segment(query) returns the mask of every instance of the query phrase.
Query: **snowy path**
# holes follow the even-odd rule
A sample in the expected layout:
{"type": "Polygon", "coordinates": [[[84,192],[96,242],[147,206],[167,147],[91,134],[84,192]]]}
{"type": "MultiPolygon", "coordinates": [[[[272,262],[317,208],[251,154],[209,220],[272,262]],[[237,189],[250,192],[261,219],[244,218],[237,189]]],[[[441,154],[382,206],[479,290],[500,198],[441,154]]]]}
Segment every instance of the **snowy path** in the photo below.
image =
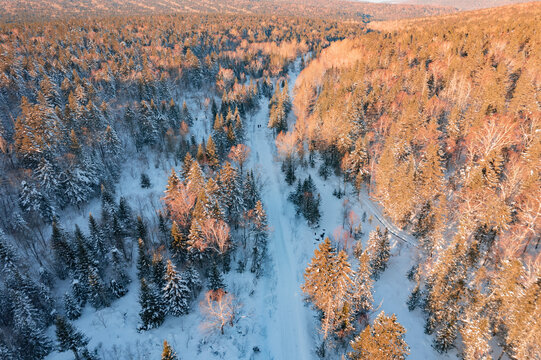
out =
{"type": "MultiPolygon", "coordinates": [[[[271,234],[269,241],[269,253],[273,263],[270,269],[271,275],[267,289],[272,291],[273,303],[275,307],[268,326],[268,346],[275,359],[313,359],[313,342],[310,335],[313,331],[310,321],[311,315],[308,308],[304,306],[302,293],[300,286],[305,264],[300,264],[295,255],[293,247],[294,236],[291,230],[290,217],[286,209],[292,206],[287,201],[287,194],[289,190],[283,183],[283,177],[280,170],[280,164],[274,160],[275,147],[271,133],[267,128],[268,116],[268,107],[262,102],[260,109],[253,120],[249,143],[252,150],[252,160],[257,167],[261,169],[264,185],[262,197],[266,208],[271,234]]],[[[290,83],[292,87],[297,74],[291,74],[290,83]]]]}

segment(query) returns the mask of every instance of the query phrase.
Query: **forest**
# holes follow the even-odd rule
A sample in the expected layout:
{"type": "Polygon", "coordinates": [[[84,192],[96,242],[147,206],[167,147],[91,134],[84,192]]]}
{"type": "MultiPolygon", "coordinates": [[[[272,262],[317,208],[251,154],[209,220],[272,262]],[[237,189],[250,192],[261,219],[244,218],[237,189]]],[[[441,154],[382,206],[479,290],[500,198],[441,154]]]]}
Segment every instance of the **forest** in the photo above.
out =
{"type": "Polygon", "coordinates": [[[533,359],[541,357],[541,38],[537,24],[541,23],[541,7],[539,2],[464,12],[448,7],[313,0],[297,4],[284,0],[137,3],[106,0],[93,7],[84,1],[0,2],[0,98],[0,359],[8,359],[304,359],[533,359]]]}

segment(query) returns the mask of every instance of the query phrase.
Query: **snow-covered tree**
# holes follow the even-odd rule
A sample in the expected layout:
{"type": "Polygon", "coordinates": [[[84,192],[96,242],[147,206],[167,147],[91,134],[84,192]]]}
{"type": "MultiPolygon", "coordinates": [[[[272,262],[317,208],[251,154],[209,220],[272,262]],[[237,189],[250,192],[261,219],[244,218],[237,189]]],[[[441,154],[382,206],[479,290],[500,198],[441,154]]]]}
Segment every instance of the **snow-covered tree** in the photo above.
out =
{"type": "Polygon", "coordinates": [[[66,319],[58,315],[55,322],[56,328],[56,335],[60,351],[66,351],[71,350],[73,353],[76,360],[81,359],[81,355],[89,341],[81,332],[77,331],[73,325],[69,323],[66,319]]]}
{"type": "Polygon", "coordinates": [[[141,278],[141,284],[139,302],[141,307],[140,314],[139,312],[141,323],[138,329],[143,330],[147,330],[158,327],[163,323],[165,315],[165,310],[160,298],[160,296],[147,282],[144,278],[141,278]]]}
{"type": "Polygon", "coordinates": [[[191,295],[186,280],[181,277],[177,272],[174,266],[169,259],[167,262],[167,268],[165,276],[165,285],[162,291],[162,295],[169,314],[176,316],[187,314],[189,311],[189,302],[191,295]]]}
{"type": "Polygon", "coordinates": [[[395,315],[388,316],[381,312],[374,321],[372,325],[365,328],[351,343],[353,351],[348,354],[348,357],[353,360],[386,360],[390,359],[397,360],[402,360],[406,358],[409,353],[409,348],[404,338],[406,331],[398,322],[395,315]]]}
{"type": "Polygon", "coordinates": [[[370,265],[374,279],[378,279],[381,273],[386,269],[388,261],[390,257],[390,236],[386,228],[383,232],[378,226],[374,231],[370,232],[368,242],[368,251],[370,255],[370,265]]]}

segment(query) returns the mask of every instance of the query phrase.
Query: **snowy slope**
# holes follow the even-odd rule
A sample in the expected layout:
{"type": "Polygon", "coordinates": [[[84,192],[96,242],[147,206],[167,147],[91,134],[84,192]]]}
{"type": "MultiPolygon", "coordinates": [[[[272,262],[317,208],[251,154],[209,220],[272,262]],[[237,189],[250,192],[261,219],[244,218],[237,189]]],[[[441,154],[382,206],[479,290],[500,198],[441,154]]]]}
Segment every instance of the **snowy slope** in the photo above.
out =
{"type": "MultiPolygon", "coordinates": [[[[133,281],[127,295],[113,303],[111,307],[97,311],[87,306],[81,318],[73,323],[91,339],[90,348],[96,347],[103,359],[159,359],[164,338],[170,343],[182,359],[317,359],[314,350],[318,342],[319,324],[314,310],[305,302],[301,289],[304,271],[321,239],[322,233],[332,238],[334,230],[342,223],[341,214],[344,201],[332,196],[333,190],[343,187],[339,178],[331,177],[325,181],[317,175],[317,167],[297,170],[297,178],[305,179],[310,173],[321,195],[321,223],[318,229],[309,228],[304,219],[296,217],[293,205],[286,199],[293,188],[286,184],[277,157],[272,132],[267,129],[268,105],[263,101],[258,111],[247,122],[247,144],[252,149],[248,166],[253,168],[263,183],[262,196],[270,227],[269,251],[270,259],[267,274],[255,283],[250,272],[239,273],[234,269],[237,259],[233,259],[231,272],[225,276],[228,290],[235,295],[243,306],[233,328],[227,328],[224,336],[208,332],[199,325],[204,321],[198,305],[199,300],[193,303],[191,314],[178,318],[168,317],[160,328],[144,332],[137,332],[139,306],[138,302],[139,288],[137,281],[133,281]]],[[[377,226],[386,226],[396,235],[392,239],[392,255],[387,268],[375,285],[375,310],[371,318],[381,311],[396,314],[399,322],[407,329],[406,339],[411,349],[410,359],[447,359],[455,356],[438,354],[431,346],[432,338],[423,332],[424,322],[420,311],[409,312],[405,303],[413,285],[406,279],[406,273],[412,265],[416,240],[398,229],[383,216],[379,206],[373,202],[365,191],[358,197],[348,188],[351,209],[361,218],[366,213],[363,229],[363,244],[367,240],[369,232],[377,226]]],[[[118,192],[127,197],[136,212],[149,215],[156,211],[173,161],[163,160],[143,157],[125,168],[118,192]],[[152,188],[144,191],[138,187],[138,177],[141,171],[145,171],[151,176],[152,188]]],[[[193,131],[200,140],[208,133],[208,127],[202,119],[193,131]]],[[[55,353],[47,359],[72,359],[71,353],[55,353]]],[[[291,71],[289,75],[290,92],[294,88],[297,71],[291,71]]],[[[73,215],[72,223],[85,223],[83,213],[73,215]]],[[[99,209],[99,203],[92,206],[99,209]]]]}

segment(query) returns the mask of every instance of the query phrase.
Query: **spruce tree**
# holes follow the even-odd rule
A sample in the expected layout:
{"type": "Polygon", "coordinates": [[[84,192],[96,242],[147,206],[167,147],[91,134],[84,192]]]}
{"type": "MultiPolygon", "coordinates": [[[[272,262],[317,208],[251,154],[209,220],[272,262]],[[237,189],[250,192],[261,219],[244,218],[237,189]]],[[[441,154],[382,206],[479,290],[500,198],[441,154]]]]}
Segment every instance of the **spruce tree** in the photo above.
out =
{"type": "Polygon", "coordinates": [[[141,281],[140,296],[139,301],[141,308],[139,315],[141,320],[140,330],[147,330],[158,327],[163,323],[165,315],[164,307],[159,296],[153,288],[148,285],[146,280],[142,277],[141,281]]]}
{"type": "Polygon", "coordinates": [[[15,272],[18,268],[17,264],[18,260],[15,249],[8,243],[6,238],[2,230],[0,229],[0,261],[1,266],[0,270],[5,273],[9,274],[15,272]]]}
{"type": "Polygon", "coordinates": [[[178,260],[183,261],[186,259],[188,252],[188,240],[185,234],[181,232],[178,226],[176,221],[173,221],[173,224],[171,228],[171,250],[173,254],[178,260]]]}
{"type": "Polygon", "coordinates": [[[178,360],[178,358],[172,347],[170,346],[166,340],[164,340],[163,347],[162,355],[161,360],[178,360]]]}
{"type": "Polygon", "coordinates": [[[97,222],[90,212],[88,220],[88,225],[90,233],[90,238],[93,250],[97,258],[100,263],[104,260],[107,251],[103,233],[100,228],[97,222]]]}
{"type": "Polygon", "coordinates": [[[127,264],[125,262],[119,250],[115,248],[111,249],[112,273],[112,277],[109,285],[111,293],[116,297],[119,298],[125,295],[128,291],[127,287],[131,280],[128,275],[126,271],[127,264]]]}
{"type": "Polygon", "coordinates": [[[81,357],[80,355],[88,343],[89,340],[81,333],[76,330],[73,325],[69,323],[66,319],[58,315],[55,322],[56,328],[56,335],[60,351],[66,351],[70,350],[73,352],[75,359],[79,360],[81,357]]]}
{"type": "Polygon", "coordinates": [[[190,291],[192,298],[196,298],[198,293],[201,289],[202,285],[199,273],[195,268],[191,262],[188,262],[186,268],[182,274],[182,278],[186,280],[186,284],[190,291]]]}
{"type": "Polygon", "coordinates": [[[151,262],[146,249],[143,239],[139,238],[138,241],[138,249],[137,270],[137,274],[140,279],[147,277],[150,273],[150,270],[151,262]]]}
{"type": "Polygon", "coordinates": [[[371,276],[370,262],[368,253],[365,251],[359,256],[359,266],[355,274],[352,298],[353,305],[356,312],[360,315],[365,315],[372,309],[373,297],[372,293],[373,283],[371,276]]]}
{"type": "Polygon", "coordinates": [[[66,315],[68,319],[73,320],[78,319],[81,315],[81,307],[79,303],[75,298],[70,292],[66,292],[64,295],[64,308],[66,315]]]}
{"type": "Polygon", "coordinates": [[[52,345],[50,340],[45,334],[46,327],[43,318],[41,318],[37,309],[31,302],[28,296],[22,292],[18,291],[15,296],[14,311],[14,327],[17,345],[21,352],[21,357],[28,360],[35,359],[42,359],[52,351],[52,345]]]}
{"type": "Polygon", "coordinates": [[[209,290],[216,290],[220,289],[225,290],[225,285],[223,277],[216,264],[214,262],[210,270],[209,279],[209,290]]]}
{"type": "Polygon", "coordinates": [[[55,220],[52,225],[52,233],[51,237],[50,242],[55,258],[55,268],[57,273],[61,279],[65,278],[69,270],[74,270],[75,266],[75,255],[70,246],[67,238],[65,234],[61,229],[57,222],[55,220]]]}
{"type": "Polygon", "coordinates": [[[351,343],[353,351],[348,354],[349,358],[355,360],[386,360],[390,359],[397,360],[402,360],[406,358],[409,353],[409,348],[404,338],[406,331],[398,322],[395,315],[387,316],[381,312],[372,325],[365,328],[351,343]]]}
{"type": "Polygon", "coordinates": [[[148,232],[145,224],[141,216],[138,216],[137,219],[137,235],[139,239],[141,239],[146,242],[147,240],[148,242],[148,232]]]}
{"type": "Polygon", "coordinates": [[[257,277],[261,276],[262,272],[262,264],[267,254],[267,248],[268,230],[267,217],[262,204],[260,200],[258,200],[255,207],[254,212],[254,220],[253,233],[255,242],[254,244],[252,261],[251,272],[255,273],[257,277]]]}
{"type": "Polygon", "coordinates": [[[370,266],[373,272],[373,277],[377,280],[382,272],[386,269],[388,261],[390,257],[390,247],[388,230],[386,229],[382,232],[378,226],[376,230],[371,232],[369,236],[368,245],[368,249],[370,256],[370,266]]]}
{"type": "Polygon", "coordinates": [[[212,138],[212,137],[209,136],[206,146],[206,155],[207,163],[212,170],[217,170],[219,166],[219,160],[217,152],[216,146],[212,138]]]}
{"type": "Polygon", "coordinates": [[[177,272],[174,266],[169,259],[167,262],[167,268],[164,280],[165,280],[165,286],[163,287],[162,294],[168,313],[174,316],[178,316],[186,314],[189,312],[189,301],[191,294],[186,282],[177,272]]]}
{"type": "Polygon", "coordinates": [[[154,284],[161,290],[165,285],[166,264],[165,263],[162,255],[158,252],[154,252],[152,256],[152,279],[154,284]]]}

